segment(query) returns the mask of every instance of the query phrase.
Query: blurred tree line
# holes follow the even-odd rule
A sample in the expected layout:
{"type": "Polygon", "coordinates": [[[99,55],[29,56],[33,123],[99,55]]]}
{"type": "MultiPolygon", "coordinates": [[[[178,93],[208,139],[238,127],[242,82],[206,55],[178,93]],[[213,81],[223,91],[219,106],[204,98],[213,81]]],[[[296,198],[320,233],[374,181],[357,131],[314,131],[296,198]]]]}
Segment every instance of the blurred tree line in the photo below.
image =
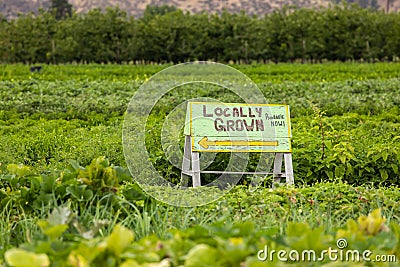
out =
{"type": "Polygon", "coordinates": [[[155,62],[160,63],[171,62],[175,63],[194,60],[211,60],[221,62],[249,63],[256,61],[288,62],[301,61],[306,62],[362,60],[367,61],[398,61],[400,56],[400,14],[361,8],[355,5],[342,4],[323,9],[297,9],[285,8],[262,17],[250,16],[244,13],[232,14],[225,12],[218,14],[203,13],[197,14],[189,14],[170,6],[148,7],[142,17],[137,19],[130,17],[123,11],[117,8],[110,8],[103,12],[99,8],[82,15],[71,12],[69,5],[64,7],[64,13],[56,9],[52,12],[42,10],[37,14],[24,14],[13,20],[7,20],[0,17],[0,63],[56,63],[78,62],[82,63],[103,62],[122,63],[126,62],[143,63],[155,62]]]}

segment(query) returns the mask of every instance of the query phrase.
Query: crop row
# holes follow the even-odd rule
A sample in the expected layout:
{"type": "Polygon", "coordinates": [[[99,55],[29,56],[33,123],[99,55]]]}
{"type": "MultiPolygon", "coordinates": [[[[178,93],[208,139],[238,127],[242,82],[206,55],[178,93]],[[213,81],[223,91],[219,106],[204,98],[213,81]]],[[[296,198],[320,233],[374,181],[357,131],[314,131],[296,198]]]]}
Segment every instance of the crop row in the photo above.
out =
{"type": "MultiPolygon", "coordinates": [[[[400,70],[400,65],[396,63],[383,63],[365,64],[343,63],[325,63],[323,64],[265,64],[243,65],[230,65],[235,68],[247,75],[256,83],[267,82],[279,83],[284,81],[311,82],[323,82],[327,83],[337,81],[358,80],[383,79],[398,78],[398,74],[400,70]]],[[[3,81],[41,80],[52,81],[105,81],[113,82],[117,81],[129,83],[136,82],[142,82],[146,80],[154,74],[166,68],[172,66],[167,64],[163,65],[116,65],[109,64],[103,65],[97,64],[79,65],[75,64],[57,65],[42,65],[42,70],[38,73],[30,73],[28,65],[16,64],[1,65],[0,72],[0,80],[3,81]]]]}
{"type": "MultiPolygon", "coordinates": [[[[111,117],[118,117],[123,115],[130,100],[139,86],[137,83],[116,82],[76,81],[60,81],[50,82],[33,80],[7,81],[0,82],[0,103],[2,107],[0,117],[1,121],[8,121],[12,118],[22,118],[26,117],[56,119],[80,119],[89,120],[94,117],[103,118],[103,123],[111,117]]],[[[258,86],[265,96],[269,103],[285,103],[291,106],[291,115],[295,117],[312,114],[312,104],[325,111],[327,116],[340,115],[349,112],[368,115],[387,113],[399,114],[398,108],[400,104],[400,91],[398,78],[384,80],[344,81],[327,83],[293,82],[283,82],[278,84],[268,83],[258,83],[258,86]]],[[[211,97],[217,100],[228,102],[241,101],[228,90],[219,88],[212,88],[203,84],[194,85],[188,90],[173,89],[169,96],[174,100],[164,98],[163,107],[159,104],[154,108],[165,112],[181,102],[194,97],[211,97]]]]}

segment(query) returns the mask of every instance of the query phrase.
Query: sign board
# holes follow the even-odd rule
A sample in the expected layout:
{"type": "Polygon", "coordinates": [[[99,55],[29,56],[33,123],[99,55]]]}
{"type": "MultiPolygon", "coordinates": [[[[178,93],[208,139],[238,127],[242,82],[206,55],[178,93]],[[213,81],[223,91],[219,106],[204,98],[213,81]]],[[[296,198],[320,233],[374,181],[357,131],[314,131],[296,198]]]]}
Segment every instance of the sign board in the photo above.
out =
{"type": "Polygon", "coordinates": [[[192,152],[291,152],[291,135],[290,114],[288,105],[273,104],[252,104],[230,103],[208,102],[189,102],[187,112],[184,134],[191,137],[192,152]]]}
{"type": "Polygon", "coordinates": [[[230,103],[208,102],[189,102],[186,114],[186,119],[184,132],[185,136],[184,156],[182,163],[182,180],[187,176],[192,176],[193,187],[201,185],[200,173],[243,174],[272,174],[274,178],[274,182],[279,182],[282,177],[285,177],[288,184],[294,184],[292,161],[291,135],[290,114],[288,105],[275,104],[252,104],[230,103]],[[212,171],[200,170],[199,152],[271,152],[275,154],[273,173],[263,172],[212,171]],[[282,171],[282,163],[284,163],[285,169],[284,174],[282,171]]]}

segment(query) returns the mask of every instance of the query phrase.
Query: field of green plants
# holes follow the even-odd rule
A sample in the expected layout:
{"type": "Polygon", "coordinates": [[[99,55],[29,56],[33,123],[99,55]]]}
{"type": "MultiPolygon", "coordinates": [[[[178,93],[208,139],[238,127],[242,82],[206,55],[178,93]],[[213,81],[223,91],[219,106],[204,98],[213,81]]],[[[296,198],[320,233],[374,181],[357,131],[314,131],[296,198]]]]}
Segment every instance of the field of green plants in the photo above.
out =
{"type": "MultiPolygon", "coordinates": [[[[400,266],[400,64],[392,63],[359,64],[341,63],[327,63],[312,65],[285,64],[263,65],[232,65],[254,80],[269,102],[290,104],[293,137],[292,142],[295,185],[271,188],[272,178],[266,177],[263,185],[253,192],[249,187],[251,177],[246,176],[224,197],[215,202],[195,208],[184,208],[169,206],[149,197],[134,183],[125,163],[122,145],[122,126],[127,105],[138,88],[154,74],[169,65],[45,65],[40,73],[30,73],[27,65],[0,65],[0,266],[160,266],[186,266],[190,267],[225,266],[400,266]],[[317,258],[327,250],[373,252],[368,260],[342,262],[326,255],[321,259],[286,257],[287,261],[279,260],[276,254],[261,261],[257,256],[266,246],[270,250],[298,251],[315,250],[317,258]],[[338,248],[337,240],[346,239],[346,247],[338,248]]],[[[170,182],[179,183],[180,173],[166,158],[159,140],[162,126],[167,114],[181,102],[194,97],[212,97],[225,102],[238,102],[237,96],[222,88],[211,89],[199,86],[187,94],[174,89],[156,104],[147,122],[146,146],[151,160],[158,171],[170,182]]],[[[230,155],[221,152],[209,168],[223,169],[230,155]]],[[[253,170],[257,158],[255,154],[247,169],[253,170]]],[[[204,175],[203,183],[214,177],[204,175]]]]}

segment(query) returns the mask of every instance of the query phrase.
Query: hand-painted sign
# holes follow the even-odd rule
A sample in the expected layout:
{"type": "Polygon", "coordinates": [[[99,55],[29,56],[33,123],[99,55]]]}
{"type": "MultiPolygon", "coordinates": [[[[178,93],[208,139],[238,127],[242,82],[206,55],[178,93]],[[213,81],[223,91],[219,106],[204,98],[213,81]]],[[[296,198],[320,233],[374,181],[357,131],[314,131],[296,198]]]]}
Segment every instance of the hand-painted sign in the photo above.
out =
{"type": "Polygon", "coordinates": [[[191,136],[192,151],[199,152],[291,152],[291,144],[290,140],[291,136],[290,119],[289,107],[287,105],[267,104],[253,104],[229,103],[207,102],[189,102],[186,120],[185,131],[185,135],[191,136]]]}

